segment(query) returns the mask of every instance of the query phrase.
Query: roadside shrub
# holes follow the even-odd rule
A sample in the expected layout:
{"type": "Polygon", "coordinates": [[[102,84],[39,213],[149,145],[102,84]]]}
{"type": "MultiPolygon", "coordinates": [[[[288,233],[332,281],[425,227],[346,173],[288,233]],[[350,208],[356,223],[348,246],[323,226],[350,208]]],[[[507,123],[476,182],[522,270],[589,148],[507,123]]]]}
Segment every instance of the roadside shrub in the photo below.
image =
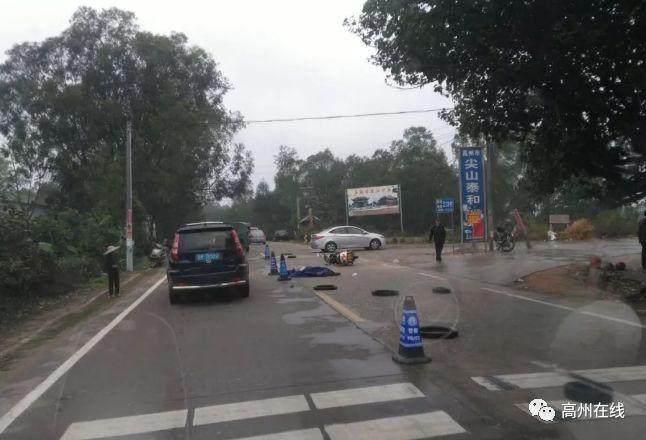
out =
{"type": "Polygon", "coordinates": [[[584,239],[588,239],[594,236],[595,230],[594,226],[591,220],[583,218],[575,221],[568,226],[563,232],[559,234],[561,238],[571,239],[575,239],[579,240],[584,239]]]}
{"type": "Polygon", "coordinates": [[[614,210],[608,210],[602,211],[593,218],[592,221],[596,232],[599,237],[618,237],[632,235],[636,234],[638,215],[631,210],[624,213],[621,210],[618,209],[614,210]]]}
{"type": "Polygon", "coordinates": [[[546,240],[549,227],[546,222],[542,222],[536,219],[532,218],[527,221],[526,225],[529,239],[535,241],[539,241],[546,240]]]}
{"type": "Polygon", "coordinates": [[[70,210],[66,210],[46,216],[33,219],[20,210],[12,209],[4,209],[0,215],[0,298],[9,296],[26,298],[36,295],[54,295],[71,290],[90,277],[98,275],[101,271],[102,251],[107,244],[119,244],[119,230],[112,226],[111,217],[95,213],[80,213],[70,210]]]}

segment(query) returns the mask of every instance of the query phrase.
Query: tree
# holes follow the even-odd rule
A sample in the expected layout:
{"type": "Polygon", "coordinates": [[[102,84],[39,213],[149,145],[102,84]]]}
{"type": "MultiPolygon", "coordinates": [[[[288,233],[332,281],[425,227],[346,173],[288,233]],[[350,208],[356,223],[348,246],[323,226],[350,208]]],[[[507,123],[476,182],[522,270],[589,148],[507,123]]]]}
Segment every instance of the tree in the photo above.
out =
{"type": "Polygon", "coordinates": [[[310,156],[302,163],[300,170],[304,185],[307,189],[305,201],[312,207],[314,215],[327,224],[345,223],[345,198],[344,194],[345,188],[344,184],[345,168],[343,161],[335,157],[328,148],[320,152],[310,156]]]}
{"type": "Polygon", "coordinates": [[[253,165],[250,153],[240,143],[229,147],[232,136],[241,125],[241,116],[227,111],[222,102],[229,85],[211,56],[201,48],[189,45],[184,34],[158,35],[139,30],[134,14],[113,8],[99,11],[82,6],[74,14],[67,29],[59,35],[38,43],[21,43],[8,50],[8,58],[0,67],[0,132],[6,139],[5,151],[30,177],[42,172],[60,187],[58,205],[80,210],[101,210],[121,219],[124,205],[124,150],[126,121],[133,121],[133,160],[136,221],[148,217],[158,224],[158,230],[166,236],[184,217],[208,200],[235,196],[249,191],[249,178],[253,165]]]}
{"type": "Polygon", "coordinates": [[[436,91],[452,96],[456,107],[443,116],[470,135],[497,142],[513,141],[521,144],[520,157],[527,165],[526,174],[534,193],[549,194],[573,177],[586,184],[587,194],[602,197],[608,205],[621,204],[646,197],[646,70],[643,65],[646,55],[646,6],[642,0],[529,0],[525,1],[491,0],[438,0],[427,2],[404,0],[367,0],[359,18],[346,20],[346,24],[376,51],[372,61],[384,68],[396,83],[420,86],[432,83],[436,91]]]}

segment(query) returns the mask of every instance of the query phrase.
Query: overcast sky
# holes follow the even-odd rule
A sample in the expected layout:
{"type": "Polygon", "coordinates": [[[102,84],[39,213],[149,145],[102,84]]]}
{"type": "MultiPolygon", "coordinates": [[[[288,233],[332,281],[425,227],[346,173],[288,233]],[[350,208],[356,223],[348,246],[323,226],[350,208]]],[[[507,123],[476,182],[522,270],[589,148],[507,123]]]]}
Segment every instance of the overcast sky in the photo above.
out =
{"type": "MultiPolygon", "coordinates": [[[[241,112],[247,120],[426,109],[450,106],[451,101],[435,93],[430,89],[401,90],[385,84],[385,73],[367,60],[372,51],[342,25],[343,19],[360,13],[363,0],[330,0],[326,1],[294,0],[253,1],[141,0],[1,0],[2,12],[0,20],[0,50],[4,59],[4,52],[17,42],[38,41],[62,31],[76,8],[84,4],[99,9],[114,6],[135,12],[142,29],[165,34],[173,31],[184,32],[191,42],[210,52],[234,87],[224,100],[227,108],[241,112]]],[[[255,160],[254,187],[263,178],[273,187],[274,158],[281,143],[296,148],[302,158],[328,147],[340,158],[354,153],[366,155],[400,137],[404,129],[413,125],[425,126],[434,132],[439,143],[448,152],[454,130],[432,113],[323,121],[285,122],[266,124],[250,124],[235,137],[253,151],[255,160]]]]}

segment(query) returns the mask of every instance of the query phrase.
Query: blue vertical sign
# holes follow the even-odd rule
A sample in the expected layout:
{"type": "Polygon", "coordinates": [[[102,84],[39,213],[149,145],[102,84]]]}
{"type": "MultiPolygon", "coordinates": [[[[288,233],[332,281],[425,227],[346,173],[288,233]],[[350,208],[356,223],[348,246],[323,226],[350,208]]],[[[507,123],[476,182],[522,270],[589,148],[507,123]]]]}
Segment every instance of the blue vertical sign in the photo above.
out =
{"type": "Polygon", "coordinates": [[[485,240],[485,196],[484,173],[484,155],[483,148],[478,147],[470,148],[461,148],[459,153],[460,187],[461,202],[460,204],[461,220],[463,235],[463,241],[467,242],[485,240]]]}

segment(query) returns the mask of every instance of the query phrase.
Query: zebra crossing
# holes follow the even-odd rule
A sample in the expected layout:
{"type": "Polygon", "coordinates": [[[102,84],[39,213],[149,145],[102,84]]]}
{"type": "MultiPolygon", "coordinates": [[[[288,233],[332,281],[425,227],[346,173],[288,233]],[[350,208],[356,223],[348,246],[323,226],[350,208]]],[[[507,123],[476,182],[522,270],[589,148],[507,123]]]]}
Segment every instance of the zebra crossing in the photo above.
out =
{"type": "MultiPolygon", "coordinates": [[[[307,413],[311,411],[337,409],[382,403],[424,399],[425,394],[410,382],[390,384],[293,395],[199,407],[192,412],[187,409],[72,423],[62,435],[61,440],[87,440],[141,434],[153,434],[169,430],[190,427],[215,427],[228,422],[283,415],[307,413]]],[[[333,440],[406,440],[423,439],[467,433],[465,429],[443,410],[435,410],[411,414],[399,414],[381,418],[340,423],[327,423],[322,426],[305,427],[301,429],[279,432],[260,433],[255,436],[238,438],[238,440],[270,440],[287,439],[322,440],[326,438],[333,440]]]]}
{"type": "MultiPolygon", "coordinates": [[[[470,380],[489,391],[495,393],[518,390],[532,390],[535,398],[542,398],[539,390],[562,387],[569,383],[580,382],[601,386],[618,383],[634,383],[646,381],[646,365],[576,370],[572,371],[561,370],[514,374],[507,374],[487,376],[473,376],[470,380]]],[[[627,394],[613,390],[611,402],[581,403],[567,397],[558,399],[546,400],[547,406],[555,409],[556,415],[553,421],[547,422],[533,416],[529,409],[529,400],[521,402],[514,403],[514,407],[532,417],[538,422],[546,423],[600,420],[612,418],[621,418],[633,416],[646,416],[646,394],[627,394]],[[574,407],[589,409],[578,416],[574,411],[574,407]],[[593,416],[592,409],[601,410],[602,417],[593,416]],[[608,415],[610,408],[612,412],[608,415]]]]}

